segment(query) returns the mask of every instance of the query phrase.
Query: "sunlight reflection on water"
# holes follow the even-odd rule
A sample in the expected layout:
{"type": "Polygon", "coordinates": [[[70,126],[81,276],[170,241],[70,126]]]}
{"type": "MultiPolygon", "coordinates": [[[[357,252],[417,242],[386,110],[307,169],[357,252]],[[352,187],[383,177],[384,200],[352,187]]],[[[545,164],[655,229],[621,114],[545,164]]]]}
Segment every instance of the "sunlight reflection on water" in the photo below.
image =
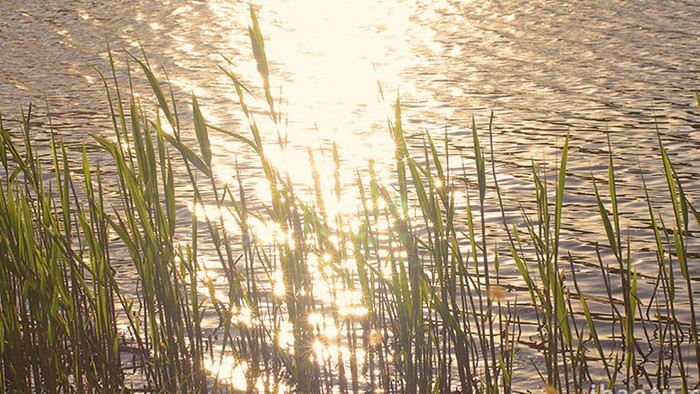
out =
{"type": "MultiPolygon", "coordinates": [[[[299,1],[256,1],[273,75],[273,91],[281,97],[282,125],[270,125],[257,102],[256,119],[266,131],[267,156],[311,204],[315,199],[315,182],[319,182],[325,218],[340,217],[353,234],[361,232],[356,215],[363,203],[355,186],[355,168],[365,168],[371,159],[382,182],[391,186],[394,145],[385,126],[397,91],[401,92],[409,131],[416,135],[424,128],[435,136],[447,131],[449,148],[470,150],[470,121],[473,113],[483,126],[489,109],[496,109],[496,164],[504,190],[518,203],[531,197],[533,189],[521,180],[530,177],[532,160],[551,165],[565,133],[571,129],[576,147],[572,157],[570,232],[575,236],[569,247],[582,261],[596,258],[590,245],[598,241],[587,231],[599,225],[587,183],[591,170],[605,165],[606,133],[610,130],[624,182],[637,188],[622,197],[631,202],[623,220],[642,235],[649,225],[638,219],[647,206],[638,204],[640,193],[637,167],[654,167],[656,150],[652,105],[679,171],[689,182],[687,193],[696,198],[698,191],[697,163],[700,140],[692,93],[697,87],[698,7],[692,4],[665,6],[652,2],[579,2],[555,6],[542,1],[359,1],[344,3],[317,0],[299,1]],[[335,191],[336,177],[332,143],[338,145],[340,196],[335,191]],[[376,81],[381,81],[385,95],[382,101],[376,81]]],[[[41,100],[45,91],[50,101],[63,110],[56,113],[58,130],[78,147],[83,140],[83,131],[108,128],[103,95],[87,62],[105,66],[104,35],[133,50],[143,43],[154,64],[164,64],[177,97],[186,100],[192,92],[201,99],[206,120],[238,131],[246,126],[236,107],[237,98],[229,82],[215,67],[224,64],[218,52],[231,58],[245,83],[256,86],[259,79],[246,32],[249,21],[247,4],[225,0],[204,2],[154,1],[95,4],[81,2],[8,0],[2,12],[0,55],[4,62],[0,69],[0,101],[41,100]]],[[[312,349],[317,361],[347,360],[349,345],[339,338],[349,321],[362,322],[368,312],[358,291],[333,273],[331,266],[356,276],[357,263],[341,239],[328,240],[344,259],[323,251],[306,256],[315,301],[321,310],[308,316],[317,334],[312,349]]],[[[237,188],[236,163],[246,170],[258,171],[255,155],[230,139],[213,133],[214,173],[220,182],[237,188]]],[[[276,223],[249,217],[251,236],[265,245],[317,247],[318,238],[299,239],[276,223]]],[[[224,358],[207,366],[241,389],[248,365],[239,360],[224,358]]],[[[212,204],[183,206],[200,216],[220,220],[231,235],[240,233],[235,215],[212,204]]],[[[387,280],[393,276],[389,256],[406,259],[408,253],[387,242],[378,249],[379,271],[387,280]]],[[[279,299],[288,294],[280,267],[260,275],[268,278],[265,290],[279,299]]],[[[263,176],[249,176],[244,185],[259,202],[268,199],[270,186],[263,176]]],[[[283,318],[273,326],[281,347],[291,353],[294,347],[291,323],[283,318]]],[[[250,307],[232,308],[232,322],[245,327],[260,325],[250,307]]],[[[205,258],[201,281],[226,282],[215,258],[205,258]]],[[[635,259],[640,272],[654,279],[656,269],[648,252],[635,259]]],[[[379,233],[391,231],[394,223],[386,219],[373,224],[379,233]]],[[[600,282],[583,282],[584,289],[601,297],[600,282]]],[[[374,347],[387,338],[375,329],[367,334],[374,347]]],[[[218,287],[211,296],[227,304],[229,296],[218,287]]],[[[662,188],[664,179],[648,179],[651,192],[662,188]]],[[[454,194],[464,212],[465,193],[457,189],[454,194]]],[[[494,286],[488,297],[503,298],[503,289],[494,286]]],[[[499,221],[499,212],[485,214],[491,223],[499,221]]],[[[387,201],[379,200],[378,210],[386,209],[387,201]]],[[[516,276],[510,284],[520,286],[524,283],[516,276]]],[[[201,295],[211,295],[209,288],[201,287],[201,295]]],[[[502,264],[514,271],[512,260],[502,264]]],[[[592,269],[583,267],[581,277],[592,269]]]]}

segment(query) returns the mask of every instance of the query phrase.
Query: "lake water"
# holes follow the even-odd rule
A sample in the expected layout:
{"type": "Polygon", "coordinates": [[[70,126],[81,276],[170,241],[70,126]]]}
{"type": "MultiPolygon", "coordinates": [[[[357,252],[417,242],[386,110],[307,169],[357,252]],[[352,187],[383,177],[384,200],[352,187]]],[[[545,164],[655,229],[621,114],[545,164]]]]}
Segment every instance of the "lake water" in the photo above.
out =
{"type": "MultiPolygon", "coordinates": [[[[284,97],[282,109],[288,116],[285,132],[293,147],[318,149],[337,141],[344,169],[364,165],[370,156],[388,171],[394,149],[385,126],[389,105],[399,94],[403,103],[405,128],[418,149],[424,130],[435,136],[447,133],[450,148],[471,150],[471,116],[484,131],[492,110],[496,168],[510,213],[534,199],[530,185],[532,161],[552,175],[566,133],[572,133],[564,228],[568,240],[562,245],[580,264],[579,281],[586,294],[604,296],[596,267],[595,242],[606,243],[592,194],[591,173],[600,179],[606,178],[608,134],[616,161],[623,225],[629,232],[634,252],[633,260],[649,293],[658,274],[654,256],[644,244],[651,239],[640,175],[644,172],[652,197],[663,203],[665,185],[658,148],[656,125],[693,203],[700,195],[700,122],[695,94],[700,85],[700,2],[639,0],[550,2],[542,0],[406,1],[359,0],[342,4],[320,0],[289,1],[273,0],[253,2],[265,37],[274,91],[284,97]],[[380,98],[378,80],[386,99],[380,98]]],[[[5,119],[16,120],[19,106],[33,101],[37,115],[43,115],[45,98],[51,107],[57,132],[77,149],[86,138],[86,132],[111,133],[105,97],[98,77],[91,64],[108,74],[106,41],[115,52],[118,67],[124,67],[123,49],[138,52],[140,42],[152,63],[166,70],[177,97],[186,100],[195,93],[209,122],[231,129],[244,128],[231,82],[217,67],[226,64],[221,55],[231,58],[245,83],[260,84],[247,35],[249,19],[248,3],[235,1],[154,1],[3,0],[0,9],[0,104],[5,119]]],[[[212,139],[218,175],[225,179],[235,161],[255,172],[256,157],[228,138],[212,139]]],[[[298,183],[310,182],[305,150],[298,157],[291,153],[279,161],[299,175],[298,183]]],[[[700,266],[693,259],[692,280],[700,282],[700,266]]],[[[144,80],[136,75],[137,87],[144,80]]]]}

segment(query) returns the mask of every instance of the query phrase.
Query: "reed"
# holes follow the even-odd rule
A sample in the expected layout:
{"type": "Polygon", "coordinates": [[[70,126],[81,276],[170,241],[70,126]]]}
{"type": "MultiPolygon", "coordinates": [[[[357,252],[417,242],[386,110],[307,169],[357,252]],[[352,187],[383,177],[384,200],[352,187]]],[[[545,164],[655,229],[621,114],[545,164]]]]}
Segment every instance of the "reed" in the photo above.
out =
{"type": "Polygon", "coordinates": [[[166,84],[158,78],[144,55],[126,54],[129,89],[120,88],[113,53],[110,78],[102,76],[115,135],[92,137],[111,162],[94,167],[85,148],[78,166],[70,162],[67,146],[52,134],[48,163],[32,142],[31,106],[14,132],[0,122],[2,173],[0,200],[1,364],[2,392],[96,390],[319,392],[514,392],[535,374],[546,392],[573,393],[605,388],[694,388],[700,379],[700,350],[695,313],[692,238],[700,226],[700,216],[686,193],[660,137],[659,175],[665,178],[673,216],[660,216],[643,180],[659,274],[649,300],[642,300],[640,288],[651,283],[636,273],[632,258],[635,248],[624,232],[611,143],[606,177],[590,183],[600,221],[594,266],[607,293],[603,299],[586,294],[575,274],[579,264],[564,248],[567,168],[571,139],[566,136],[554,178],[533,164],[531,201],[522,201],[522,215],[510,215],[498,182],[491,124],[482,132],[472,120],[473,151],[467,154],[451,150],[447,132],[443,137],[406,133],[399,98],[387,126],[396,146],[392,179],[381,179],[371,159],[366,168],[355,168],[355,184],[342,185],[340,151],[335,144],[320,153],[308,150],[313,183],[302,187],[286,172],[274,166],[268,151],[289,149],[280,135],[285,118],[274,96],[262,32],[251,9],[250,38],[262,88],[245,87],[229,64],[221,69],[231,78],[248,131],[232,131],[206,122],[196,96],[183,112],[166,84]],[[240,141],[258,161],[258,169],[269,185],[269,196],[251,195],[248,172],[237,166],[233,185],[219,181],[213,164],[217,155],[209,139],[223,136],[240,141]],[[125,251],[127,262],[137,275],[137,295],[122,290],[115,265],[125,263],[115,250],[125,251]],[[356,212],[336,212],[329,209],[345,188],[356,188],[360,205],[356,212]],[[142,104],[132,88],[132,65],[150,86],[153,104],[142,104]],[[248,102],[260,88],[266,108],[262,124],[248,102]],[[526,345],[537,350],[527,365],[517,358],[526,345]],[[487,216],[495,208],[502,222],[494,228],[487,216]],[[322,165],[333,167],[331,182],[321,178],[322,165]],[[136,362],[127,371],[127,351],[136,362]],[[265,137],[278,135],[276,146],[265,137]],[[512,261],[512,274],[503,266],[512,261]]]}
{"type": "Polygon", "coordinates": [[[120,386],[123,376],[118,349],[119,339],[116,327],[116,309],[113,300],[118,291],[109,262],[108,220],[104,212],[104,202],[99,175],[93,180],[83,152],[83,175],[76,182],[69,165],[64,145],[52,135],[52,170],[45,170],[32,141],[32,106],[22,113],[20,138],[11,135],[0,119],[0,157],[3,173],[0,197],[0,260],[0,282],[2,290],[0,309],[2,340],[0,347],[2,357],[1,390],[6,391],[48,391],[100,389],[120,386]]]}

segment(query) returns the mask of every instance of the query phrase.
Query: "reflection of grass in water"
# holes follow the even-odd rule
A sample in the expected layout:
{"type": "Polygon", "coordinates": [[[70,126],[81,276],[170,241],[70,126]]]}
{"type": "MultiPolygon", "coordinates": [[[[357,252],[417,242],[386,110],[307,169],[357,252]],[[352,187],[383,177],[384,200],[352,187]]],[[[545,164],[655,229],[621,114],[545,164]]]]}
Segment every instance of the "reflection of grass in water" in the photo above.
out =
{"type": "MultiPolygon", "coordinates": [[[[311,153],[314,184],[311,199],[301,197],[291,178],[270,163],[255,118],[244,102],[248,91],[229,70],[252,137],[207,125],[193,96],[192,113],[198,153],[181,141],[182,123],[172,95],[164,92],[147,63],[134,57],[153,89],[161,115],[150,119],[131,93],[126,101],[118,86],[108,89],[116,142],[93,136],[112,157],[118,174],[119,195],[105,201],[99,167],[92,170],[84,153],[81,178],[74,177],[62,142],[52,139],[53,167],[45,170],[29,139],[29,114],[23,117],[23,140],[2,129],[1,157],[4,170],[0,208],[2,309],[2,389],[26,391],[117,387],[123,383],[117,317],[126,317],[135,352],[144,356],[146,381],[152,388],[165,391],[219,389],[314,392],[376,390],[388,392],[510,392],[524,377],[514,364],[521,333],[519,305],[508,294],[515,285],[499,275],[502,259],[513,259],[528,292],[539,334],[538,348],[542,357],[525,374],[539,374],[548,392],[589,390],[593,378],[605,376],[611,387],[693,386],[699,355],[696,321],[679,322],[675,305],[685,299],[695,317],[687,238],[700,217],[687,199],[660,140],[661,156],[674,214],[668,227],[647,198],[658,258],[659,277],[648,305],[637,297],[639,283],[631,262],[631,247],[621,233],[613,162],[610,154],[607,204],[597,182],[592,183],[602,220],[600,232],[617,264],[612,268],[599,261],[615,332],[602,332],[576,279],[572,258],[559,249],[569,139],[564,146],[552,202],[549,196],[550,183],[533,170],[536,208],[519,227],[503,221],[508,252],[504,254],[486,236],[485,206],[497,203],[504,214],[491,151],[490,161],[473,123],[474,181],[455,173],[450,150],[425,134],[422,154],[412,153],[405,139],[398,100],[388,128],[396,145],[395,184],[390,185],[379,179],[372,165],[356,174],[360,208],[349,214],[326,209],[330,198],[341,198],[340,158],[333,146],[333,193],[326,193],[311,153]],[[238,187],[221,186],[214,180],[209,132],[213,130],[243,141],[257,156],[270,187],[270,201],[252,208],[245,191],[246,175],[236,168],[238,187]],[[110,231],[126,247],[138,276],[140,292],[134,301],[120,291],[111,268],[110,231]],[[192,221],[187,226],[177,222],[174,159],[181,162],[190,181],[192,221]],[[223,286],[200,260],[205,239],[221,265],[223,286]],[[215,314],[220,320],[218,341],[206,335],[201,319],[215,314]],[[622,295],[612,294],[613,281],[619,281],[622,295]],[[233,246],[233,235],[243,240],[233,246]],[[497,198],[490,202],[489,187],[497,198]]],[[[282,122],[271,91],[262,35],[252,14],[251,40],[272,122],[282,122]]]]}

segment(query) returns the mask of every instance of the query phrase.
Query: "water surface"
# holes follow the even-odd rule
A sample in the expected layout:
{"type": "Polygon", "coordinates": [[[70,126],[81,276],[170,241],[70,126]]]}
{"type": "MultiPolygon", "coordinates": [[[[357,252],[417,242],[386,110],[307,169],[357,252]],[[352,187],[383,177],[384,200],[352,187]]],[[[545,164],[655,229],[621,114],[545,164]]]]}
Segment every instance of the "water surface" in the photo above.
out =
{"type": "MultiPolygon", "coordinates": [[[[424,130],[436,136],[446,133],[451,150],[471,150],[471,117],[485,131],[492,111],[496,167],[513,220],[520,206],[534,200],[530,183],[532,162],[552,174],[565,134],[572,134],[564,229],[568,239],[562,246],[577,260],[581,287],[592,295],[604,295],[596,270],[595,242],[605,243],[590,181],[591,174],[604,179],[609,135],[617,167],[623,227],[630,230],[636,266],[650,290],[657,275],[655,259],[644,245],[650,234],[640,177],[644,172],[652,196],[663,202],[665,184],[658,155],[657,126],[693,202],[700,192],[699,160],[700,128],[695,92],[700,84],[700,3],[692,1],[486,1],[357,1],[342,5],[320,0],[294,1],[274,0],[255,2],[272,68],[273,90],[281,96],[286,125],[283,131],[293,148],[276,158],[279,165],[287,167],[299,183],[311,183],[306,146],[316,152],[336,141],[340,149],[345,183],[352,183],[354,168],[373,158],[387,171],[394,152],[385,124],[390,105],[399,95],[404,109],[405,127],[413,146],[420,149],[424,130]]],[[[152,63],[165,70],[177,97],[186,101],[191,93],[197,94],[209,122],[234,130],[245,130],[231,82],[216,67],[226,64],[221,55],[230,58],[245,82],[257,87],[259,81],[247,39],[248,3],[232,1],[114,1],[4,0],[0,12],[0,100],[5,119],[16,119],[19,107],[33,101],[36,113],[42,116],[45,99],[51,107],[56,131],[78,151],[88,132],[110,133],[106,99],[98,76],[90,65],[108,74],[106,43],[112,45],[119,68],[125,65],[124,49],[138,53],[140,44],[152,63]]],[[[230,138],[213,138],[217,176],[225,182],[236,159],[248,171],[258,171],[256,157],[230,138]]],[[[336,209],[355,209],[353,190],[346,189],[347,201],[338,202],[336,209]]],[[[504,275],[518,276],[507,261],[504,275]]],[[[137,91],[143,87],[143,78],[135,74],[137,91]]],[[[263,137],[276,141],[276,130],[263,137]]],[[[696,267],[691,274],[697,282],[700,272],[696,267]]],[[[536,387],[536,378],[521,384],[536,387]]],[[[143,101],[153,102],[142,88],[143,101]]],[[[492,214],[493,224],[501,219],[492,214]]]]}

